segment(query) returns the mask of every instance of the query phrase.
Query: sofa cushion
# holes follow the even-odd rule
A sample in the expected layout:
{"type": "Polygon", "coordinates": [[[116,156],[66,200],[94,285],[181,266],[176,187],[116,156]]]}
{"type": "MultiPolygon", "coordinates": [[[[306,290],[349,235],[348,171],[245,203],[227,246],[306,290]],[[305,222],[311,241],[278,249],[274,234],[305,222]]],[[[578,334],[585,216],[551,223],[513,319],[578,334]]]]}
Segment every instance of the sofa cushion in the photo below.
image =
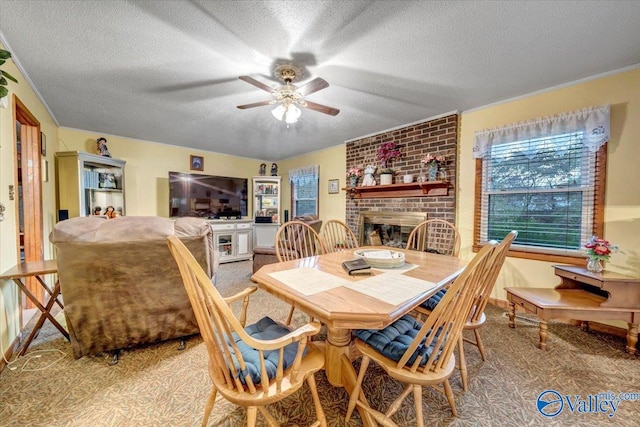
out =
{"type": "MultiPolygon", "coordinates": [[[[413,341],[422,326],[422,324],[414,318],[408,315],[405,315],[382,330],[357,330],[354,335],[373,348],[384,356],[395,361],[399,361],[413,341]]],[[[417,358],[420,358],[420,365],[424,365],[434,351],[436,339],[430,346],[419,345],[413,355],[409,359],[408,364],[413,364],[417,358]]],[[[422,343],[429,335],[428,333],[422,343]]]]}
{"type": "MultiPolygon", "coordinates": [[[[245,384],[245,376],[249,375],[255,384],[261,381],[260,353],[255,349],[251,347],[241,340],[234,331],[233,335],[235,342],[246,364],[246,369],[242,372],[234,352],[233,358],[236,368],[240,375],[240,381],[245,384]]],[[[256,323],[245,327],[245,330],[252,338],[260,340],[271,340],[279,338],[289,333],[290,330],[274,321],[268,317],[264,317],[256,323]]],[[[263,351],[267,375],[270,381],[275,377],[279,359],[279,350],[263,351]]],[[[285,370],[293,363],[298,349],[298,343],[294,342],[284,347],[283,358],[284,356],[283,367],[285,370]]]]}

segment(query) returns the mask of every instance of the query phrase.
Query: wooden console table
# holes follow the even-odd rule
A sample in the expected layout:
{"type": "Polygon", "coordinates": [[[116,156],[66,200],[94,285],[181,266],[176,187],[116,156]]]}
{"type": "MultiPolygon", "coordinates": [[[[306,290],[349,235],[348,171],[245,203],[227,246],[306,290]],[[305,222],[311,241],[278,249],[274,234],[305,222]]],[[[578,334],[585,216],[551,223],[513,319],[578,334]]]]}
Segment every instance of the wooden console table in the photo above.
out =
{"type": "Polygon", "coordinates": [[[562,265],[555,265],[555,274],[561,278],[561,283],[554,288],[505,288],[509,304],[509,327],[515,328],[515,306],[518,305],[527,311],[535,314],[540,318],[539,333],[540,337],[539,348],[546,349],[547,330],[548,330],[547,320],[555,318],[569,318],[583,321],[582,325],[583,331],[589,327],[587,321],[618,320],[627,322],[628,326],[626,351],[630,354],[635,354],[638,340],[638,324],[640,320],[640,279],[612,272],[593,273],[581,267],[562,265]]]}

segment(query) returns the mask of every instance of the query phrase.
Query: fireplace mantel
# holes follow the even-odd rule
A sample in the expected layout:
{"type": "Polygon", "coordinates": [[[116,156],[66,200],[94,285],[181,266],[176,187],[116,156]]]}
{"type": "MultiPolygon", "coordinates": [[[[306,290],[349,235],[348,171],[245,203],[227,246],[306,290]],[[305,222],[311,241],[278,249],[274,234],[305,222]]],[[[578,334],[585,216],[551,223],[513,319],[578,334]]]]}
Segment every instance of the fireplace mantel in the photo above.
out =
{"type": "Polygon", "coordinates": [[[448,196],[449,181],[429,181],[424,182],[403,183],[386,185],[349,187],[342,188],[347,192],[347,196],[353,199],[384,198],[426,197],[427,196],[448,196]]]}

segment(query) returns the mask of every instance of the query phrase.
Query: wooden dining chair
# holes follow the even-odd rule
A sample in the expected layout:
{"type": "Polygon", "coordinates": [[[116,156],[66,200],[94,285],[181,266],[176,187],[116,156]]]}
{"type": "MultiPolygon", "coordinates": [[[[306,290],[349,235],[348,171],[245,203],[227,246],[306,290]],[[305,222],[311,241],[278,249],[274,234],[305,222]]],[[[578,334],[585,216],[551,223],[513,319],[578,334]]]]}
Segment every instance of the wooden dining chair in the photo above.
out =
{"type": "MultiPolygon", "coordinates": [[[[282,262],[325,254],[325,248],[318,233],[310,226],[303,222],[294,220],[285,223],[277,230],[275,240],[275,251],[278,261],[282,262]]],[[[292,305],[286,322],[287,326],[291,323],[295,309],[292,305]]]]}
{"type": "Polygon", "coordinates": [[[457,257],[460,249],[460,235],[456,227],[450,222],[440,219],[431,219],[422,222],[413,229],[408,238],[406,248],[410,250],[433,252],[457,257]]]}
{"type": "Polygon", "coordinates": [[[494,263],[487,279],[475,299],[471,314],[465,323],[463,331],[470,330],[474,331],[475,341],[461,336],[459,343],[460,364],[461,376],[463,384],[463,390],[467,392],[468,386],[466,361],[464,351],[464,343],[466,342],[477,347],[480,353],[482,360],[486,362],[486,354],[479,332],[480,328],[485,324],[486,320],[485,309],[505,260],[507,254],[513,241],[517,238],[518,231],[511,231],[502,241],[499,245],[495,255],[496,259],[494,263]]]}
{"type": "Polygon", "coordinates": [[[265,405],[282,400],[300,389],[305,380],[312,394],[317,419],[311,426],[326,426],[325,415],[318,396],[314,374],[324,367],[324,352],[308,340],[320,331],[320,324],[309,323],[292,331],[266,316],[251,326],[244,326],[249,297],[257,288],[251,287],[229,298],[223,298],[184,244],[174,236],[169,236],[168,243],[170,250],[179,268],[185,288],[197,320],[198,326],[209,355],[208,369],[213,386],[206,405],[204,417],[201,426],[206,426],[218,393],[231,402],[247,408],[247,426],[255,426],[258,410],[264,416],[269,426],[278,426],[276,419],[265,409],[265,405]],[[242,300],[242,310],[239,320],[234,315],[229,304],[242,300]]]}
{"type": "Polygon", "coordinates": [[[342,221],[335,219],[333,219],[323,223],[320,231],[320,235],[327,253],[336,252],[346,249],[354,249],[359,246],[355,235],[351,229],[342,221]]]}
{"type": "Polygon", "coordinates": [[[324,254],[325,249],[319,235],[314,229],[304,222],[294,220],[285,223],[277,230],[275,240],[276,256],[279,262],[294,260],[324,254]]]}
{"type": "Polygon", "coordinates": [[[390,417],[397,412],[405,398],[412,392],[416,410],[417,426],[423,427],[422,398],[422,386],[430,386],[444,393],[452,410],[453,416],[457,416],[454,396],[449,381],[455,366],[455,359],[453,352],[458,342],[464,324],[469,315],[475,296],[483,285],[491,268],[496,245],[488,244],[479,252],[450,287],[448,291],[424,323],[407,314],[382,330],[355,330],[355,348],[363,356],[355,387],[350,397],[346,418],[348,422],[356,405],[368,412],[380,423],[386,426],[396,426],[390,417]],[[385,413],[369,408],[363,395],[362,385],[365,374],[371,360],[375,362],[392,378],[407,385],[385,413]]]}
{"type": "MultiPolygon", "coordinates": [[[[462,333],[459,340],[459,366],[461,377],[463,390],[468,391],[468,372],[464,348],[464,341],[477,347],[481,355],[482,360],[486,362],[486,355],[482,341],[479,332],[480,327],[486,322],[486,317],[484,311],[496,282],[496,281],[512,242],[517,236],[517,231],[511,231],[502,241],[498,246],[494,255],[496,258],[492,265],[492,270],[487,273],[488,275],[483,287],[479,289],[477,294],[474,299],[474,303],[469,317],[464,324],[463,331],[468,330],[473,330],[475,337],[475,341],[465,338],[462,333]]],[[[428,316],[442,299],[447,290],[443,289],[426,301],[416,309],[420,316],[428,316]]]]}

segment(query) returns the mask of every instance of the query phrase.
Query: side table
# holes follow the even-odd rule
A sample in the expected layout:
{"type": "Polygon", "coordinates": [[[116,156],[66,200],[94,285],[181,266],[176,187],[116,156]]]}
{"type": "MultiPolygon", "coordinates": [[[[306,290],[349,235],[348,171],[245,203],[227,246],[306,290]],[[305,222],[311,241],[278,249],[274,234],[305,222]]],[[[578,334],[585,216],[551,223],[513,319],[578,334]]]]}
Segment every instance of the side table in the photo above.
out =
{"type": "Polygon", "coordinates": [[[521,288],[509,287],[505,288],[509,304],[509,327],[514,328],[515,308],[517,304],[526,311],[535,314],[540,319],[539,332],[539,348],[544,350],[547,346],[546,342],[548,327],[547,320],[557,318],[566,318],[582,320],[582,329],[588,329],[588,321],[615,320],[626,321],[628,326],[626,351],[630,354],[635,354],[638,340],[638,326],[640,322],[640,278],[632,277],[608,271],[597,273],[590,272],[581,267],[566,265],[554,265],[555,274],[561,278],[561,283],[554,288],[521,288]]]}
{"type": "Polygon", "coordinates": [[[44,281],[43,276],[57,273],[57,262],[53,260],[42,261],[24,262],[13,267],[5,272],[0,276],[0,280],[12,280],[19,288],[36,306],[40,310],[41,314],[34,327],[24,344],[18,355],[23,356],[26,352],[30,344],[40,330],[46,318],[60,331],[67,340],[69,340],[69,334],[64,328],[50,313],[55,302],[60,308],[65,309],[62,303],[58,298],[60,294],[60,285],[57,279],[53,289],[51,291],[44,281]],[[44,307],[35,295],[31,292],[22,280],[28,277],[35,277],[40,284],[49,295],[49,299],[44,307]]]}

